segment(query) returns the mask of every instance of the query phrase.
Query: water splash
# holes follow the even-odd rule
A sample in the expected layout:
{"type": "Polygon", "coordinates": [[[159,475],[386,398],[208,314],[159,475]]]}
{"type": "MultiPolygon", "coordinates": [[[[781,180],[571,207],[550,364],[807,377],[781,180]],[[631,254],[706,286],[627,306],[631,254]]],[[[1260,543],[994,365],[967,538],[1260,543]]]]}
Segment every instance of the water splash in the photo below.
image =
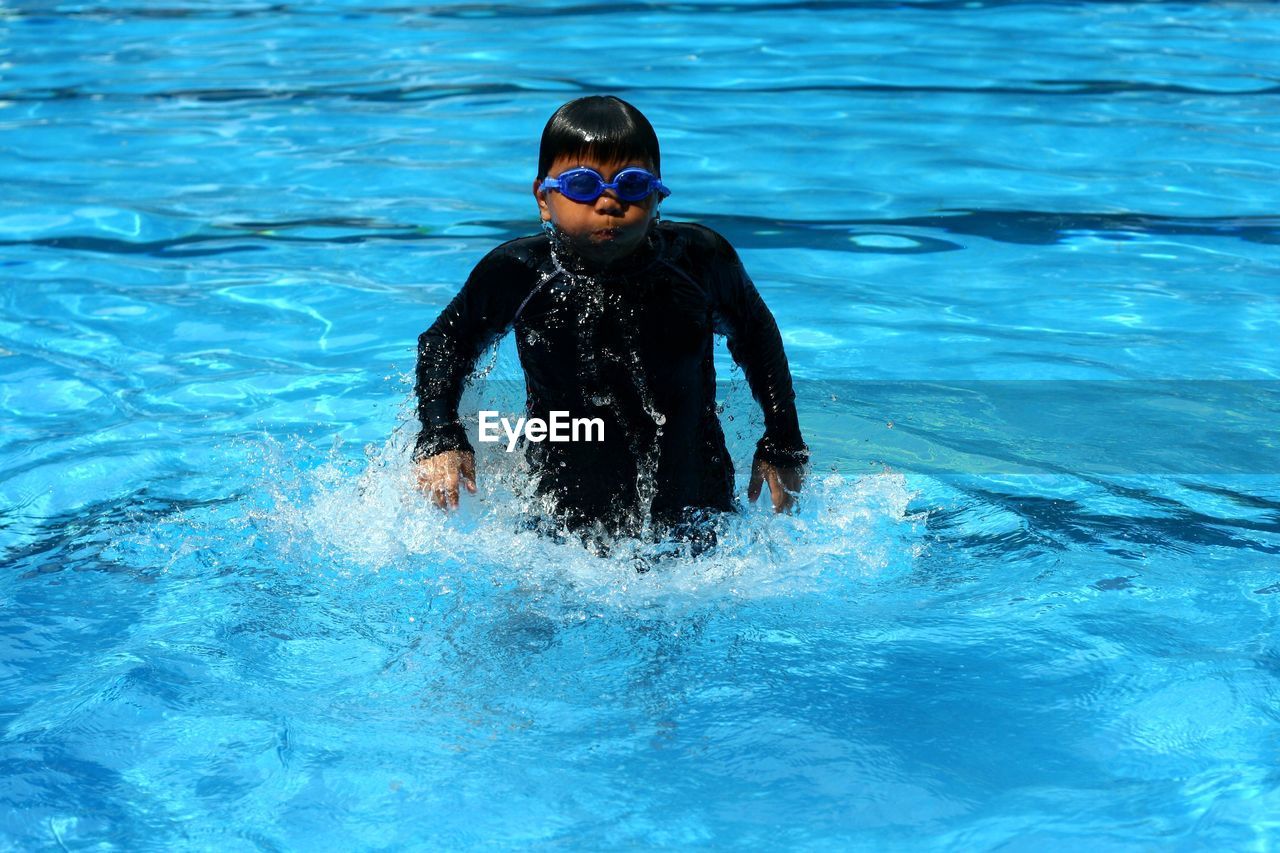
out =
{"type": "Polygon", "coordinates": [[[443,595],[490,586],[524,589],[597,611],[672,613],[760,598],[818,592],[906,573],[922,549],[922,516],[907,512],[913,495],[903,474],[888,472],[851,479],[832,473],[809,482],[796,513],[778,516],[761,506],[711,518],[719,544],[708,552],[694,556],[687,544],[639,539],[611,539],[606,557],[574,538],[542,536],[525,525],[533,498],[522,486],[528,475],[522,456],[494,451],[477,456],[478,494],[464,495],[460,511],[445,515],[430,504],[417,489],[405,446],[394,438],[380,446],[369,445],[362,460],[331,453],[325,464],[304,471],[305,459],[291,458],[276,444],[262,470],[262,492],[270,499],[249,515],[254,527],[270,537],[282,558],[326,577],[364,579],[377,575],[412,581],[443,595]]]}

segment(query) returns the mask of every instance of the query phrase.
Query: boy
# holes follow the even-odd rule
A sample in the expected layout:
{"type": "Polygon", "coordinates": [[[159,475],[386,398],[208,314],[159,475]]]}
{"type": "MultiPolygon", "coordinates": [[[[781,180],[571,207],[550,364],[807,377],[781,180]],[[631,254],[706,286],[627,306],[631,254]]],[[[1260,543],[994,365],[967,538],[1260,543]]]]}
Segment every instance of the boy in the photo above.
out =
{"type": "Polygon", "coordinates": [[[669,192],[661,182],[659,143],[651,125],[636,108],[615,97],[591,96],[565,103],[548,121],[541,140],[538,177],[532,186],[546,234],[505,242],[478,263],[462,289],[419,340],[416,391],[422,428],[413,454],[419,486],[443,509],[458,506],[459,483],[476,492],[474,455],[456,411],[464,383],[481,351],[513,326],[526,381],[528,417],[549,420],[552,411],[603,421],[603,441],[529,442],[526,454],[549,516],[575,531],[600,523],[610,535],[639,533],[647,515],[662,529],[671,530],[706,511],[733,510],[734,473],[716,412],[712,332],[722,333],[764,412],[766,430],[755,452],[748,494],[753,503],[767,483],[775,512],[791,507],[809,455],[799,430],[790,373],[776,324],[728,242],[698,224],[659,222],[658,204],[669,192]]]}

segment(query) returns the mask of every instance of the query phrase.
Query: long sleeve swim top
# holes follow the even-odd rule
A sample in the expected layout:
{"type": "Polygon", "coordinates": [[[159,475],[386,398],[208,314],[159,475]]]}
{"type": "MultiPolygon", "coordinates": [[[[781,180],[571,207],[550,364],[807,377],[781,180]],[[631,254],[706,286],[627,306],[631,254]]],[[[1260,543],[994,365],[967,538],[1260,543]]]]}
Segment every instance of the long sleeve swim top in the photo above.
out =
{"type": "Polygon", "coordinates": [[[765,429],[755,455],[774,464],[801,465],[809,458],[799,428],[791,376],[776,323],[729,243],[713,230],[694,224],[661,222],[628,262],[625,274],[603,274],[586,266],[546,234],[512,240],[494,249],[478,263],[461,290],[419,340],[416,376],[417,412],[422,425],[413,456],[418,460],[443,451],[472,449],[457,411],[463,388],[481,352],[512,327],[526,381],[526,416],[547,419],[552,411],[565,411],[573,418],[600,418],[605,427],[602,442],[528,443],[526,453],[543,493],[553,496],[558,513],[570,523],[621,517],[650,510],[655,518],[675,518],[686,509],[733,509],[734,471],[716,411],[713,334],[722,333],[763,412],[765,429]]]}

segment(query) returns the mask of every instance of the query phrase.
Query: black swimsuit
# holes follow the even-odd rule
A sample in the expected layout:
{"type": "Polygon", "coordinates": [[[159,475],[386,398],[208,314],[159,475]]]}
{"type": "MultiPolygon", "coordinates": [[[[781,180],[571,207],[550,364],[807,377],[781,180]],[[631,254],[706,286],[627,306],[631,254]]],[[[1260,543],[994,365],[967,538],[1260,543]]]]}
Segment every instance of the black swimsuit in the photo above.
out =
{"type": "Polygon", "coordinates": [[[413,458],[471,447],[457,410],[464,384],[482,350],[514,326],[527,392],[527,417],[549,419],[551,411],[566,411],[571,418],[600,418],[604,424],[603,442],[527,442],[526,455],[536,475],[538,492],[552,497],[557,518],[576,528],[600,519],[614,532],[634,529],[646,504],[657,522],[676,522],[696,509],[733,510],[734,470],[716,412],[713,332],[723,334],[764,413],[765,432],[755,455],[777,464],[798,465],[808,460],[799,428],[790,373],[775,321],[727,241],[710,229],[689,223],[659,223],[620,275],[590,268],[547,235],[519,238],[497,247],[478,263],[462,289],[419,340],[416,390],[421,428],[413,458]]]}

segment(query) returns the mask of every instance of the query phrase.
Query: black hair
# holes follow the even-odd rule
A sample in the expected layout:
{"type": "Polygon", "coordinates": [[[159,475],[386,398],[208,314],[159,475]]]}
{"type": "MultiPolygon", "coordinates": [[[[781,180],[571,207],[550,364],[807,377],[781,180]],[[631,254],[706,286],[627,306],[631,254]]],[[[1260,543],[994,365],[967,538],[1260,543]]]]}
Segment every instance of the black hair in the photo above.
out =
{"type": "Polygon", "coordinates": [[[563,104],[549,119],[542,133],[539,156],[539,178],[545,178],[554,161],[561,156],[576,157],[587,156],[604,161],[647,161],[660,176],[660,154],[657,136],[651,124],[636,107],[614,96],[593,95],[576,99],[563,104]]]}

